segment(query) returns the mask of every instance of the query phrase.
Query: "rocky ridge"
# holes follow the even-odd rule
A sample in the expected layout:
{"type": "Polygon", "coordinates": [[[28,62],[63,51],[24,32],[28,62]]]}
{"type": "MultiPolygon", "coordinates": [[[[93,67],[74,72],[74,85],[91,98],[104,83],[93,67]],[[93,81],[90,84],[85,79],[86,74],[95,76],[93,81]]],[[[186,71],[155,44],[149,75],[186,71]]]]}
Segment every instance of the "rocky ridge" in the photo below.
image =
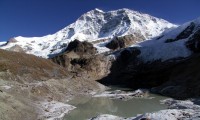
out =
{"type": "Polygon", "coordinates": [[[87,79],[94,80],[100,79],[106,76],[109,72],[109,67],[110,69],[112,59],[110,59],[110,58],[100,54],[95,54],[97,53],[97,49],[90,43],[85,41],[83,42],[81,42],[77,40],[74,41],[69,43],[68,48],[61,54],[52,58],[52,61],[64,67],[66,70],[71,72],[74,76],[75,77],[83,77],[87,79]]]}

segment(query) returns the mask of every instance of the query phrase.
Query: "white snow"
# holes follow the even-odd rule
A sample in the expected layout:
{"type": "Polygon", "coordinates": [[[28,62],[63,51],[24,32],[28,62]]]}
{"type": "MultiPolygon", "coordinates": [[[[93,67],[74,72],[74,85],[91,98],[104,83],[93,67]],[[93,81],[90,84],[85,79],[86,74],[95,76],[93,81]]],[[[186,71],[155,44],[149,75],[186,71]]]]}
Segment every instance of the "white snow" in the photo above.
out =
{"type": "Polygon", "coordinates": [[[2,88],[6,89],[7,90],[12,88],[13,87],[6,85],[2,85],[4,86],[0,86],[2,88]]]}
{"type": "Polygon", "coordinates": [[[169,110],[163,110],[153,113],[147,113],[137,118],[136,118],[132,120],[137,120],[137,119],[142,117],[143,118],[147,118],[151,120],[176,120],[186,117],[185,115],[184,117],[185,113],[187,115],[187,114],[190,115],[195,111],[191,110],[186,110],[188,109],[184,110],[171,109],[169,110]]]}
{"type": "Polygon", "coordinates": [[[6,42],[2,41],[4,42],[0,42],[0,46],[6,44],[6,42]]]}
{"type": "Polygon", "coordinates": [[[43,113],[40,114],[42,115],[38,117],[46,120],[55,120],[62,119],[66,113],[67,114],[70,111],[74,109],[75,109],[75,107],[70,105],[66,104],[56,101],[53,101],[49,102],[42,102],[38,105],[43,109],[43,113]]]}
{"type": "MultiPolygon", "coordinates": [[[[111,38],[115,36],[121,36],[129,34],[141,34],[145,39],[149,39],[159,35],[166,30],[177,26],[166,21],[152,16],[131,10],[127,9],[122,9],[111,11],[105,12],[99,9],[94,9],[84,14],[80,17],[73,23],[52,35],[48,35],[41,37],[23,37],[21,36],[13,38],[18,41],[16,42],[10,43],[7,45],[0,48],[4,49],[8,49],[16,45],[18,45],[23,48],[26,53],[47,58],[50,56],[48,55],[56,54],[60,52],[66,48],[69,42],[73,41],[74,39],[78,39],[82,41],[86,40],[89,42],[95,41],[99,39],[104,39],[111,38]]],[[[99,45],[95,45],[99,52],[109,51],[105,47],[99,45]]]]}
{"type": "Polygon", "coordinates": [[[193,52],[188,49],[185,44],[189,39],[189,38],[194,32],[195,31],[199,29],[200,22],[200,18],[199,18],[189,22],[188,22],[170,31],[166,32],[162,35],[159,35],[163,37],[159,38],[155,38],[148,40],[145,41],[132,46],[130,47],[136,47],[140,49],[141,50],[141,54],[138,57],[144,61],[145,62],[157,60],[160,60],[165,61],[173,58],[184,57],[184,58],[190,56],[192,53],[193,52]],[[195,29],[194,29],[192,34],[187,38],[167,43],[165,41],[168,39],[174,39],[186,28],[191,24],[192,21],[195,25],[195,29]]]}
{"type": "Polygon", "coordinates": [[[93,97],[107,97],[113,99],[117,99],[128,100],[134,98],[139,98],[143,97],[147,98],[148,96],[148,92],[147,90],[139,89],[134,91],[128,92],[123,91],[119,90],[111,91],[106,91],[102,93],[94,95],[93,97]]]}
{"type": "Polygon", "coordinates": [[[110,51],[110,49],[108,49],[108,48],[104,46],[100,46],[99,44],[94,44],[94,47],[96,47],[99,54],[100,53],[104,53],[110,51]]]}
{"type": "Polygon", "coordinates": [[[116,116],[107,114],[104,114],[100,115],[90,119],[88,120],[125,120],[123,118],[116,116]]]}
{"type": "Polygon", "coordinates": [[[185,43],[187,39],[184,40],[181,40],[169,43],[159,42],[161,41],[155,40],[150,40],[143,42],[138,45],[140,46],[139,49],[141,50],[141,54],[139,56],[142,60],[146,62],[151,61],[157,60],[161,59],[163,61],[174,58],[183,57],[187,57],[193,53],[188,49],[186,48],[185,43]]]}

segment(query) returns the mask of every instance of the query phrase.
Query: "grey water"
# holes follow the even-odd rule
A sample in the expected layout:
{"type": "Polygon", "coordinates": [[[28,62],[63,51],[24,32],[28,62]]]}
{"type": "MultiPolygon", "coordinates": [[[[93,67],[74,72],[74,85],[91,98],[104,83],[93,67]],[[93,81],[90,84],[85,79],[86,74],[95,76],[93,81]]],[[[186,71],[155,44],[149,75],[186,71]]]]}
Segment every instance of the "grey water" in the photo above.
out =
{"type": "Polygon", "coordinates": [[[67,103],[76,107],[77,108],[73,110],[63,118],[66,120],[85,120],[96,116],[102,114],[109,114],[116,115],[122,117],[133,117],[137,115],[138,114],[142,114],[148,112],[152,112],[161,110],[167,108],[167,106],[163,104],[160,104],[160,100],[166,99],[166,97],[161,96],[153,94],[150,94],[151,99],[145,98],[134,98],[130,100],[126,101],[121,100],[111,99],[103,97],[97,98],[93,97],[79,96],[67,103]]]}

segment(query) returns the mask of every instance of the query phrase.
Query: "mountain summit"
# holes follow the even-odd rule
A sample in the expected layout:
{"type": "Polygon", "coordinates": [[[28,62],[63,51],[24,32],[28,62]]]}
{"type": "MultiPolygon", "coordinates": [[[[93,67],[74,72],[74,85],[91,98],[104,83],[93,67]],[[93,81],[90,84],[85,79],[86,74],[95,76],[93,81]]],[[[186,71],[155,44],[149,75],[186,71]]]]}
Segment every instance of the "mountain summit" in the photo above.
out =
{"type": "Polygon", "coordinates": [[[152,38],[159,35],[167,29],[172,28],[177,26],[165,20],[151,16],[150,15],[131,10],[126,8],[112,11],[105,12],[101,10],[96,8],[96,9],[90,11],[84,14],[78,18],[75,22],[71,24],[59,31],[54,34],[41,37],[21,37],[21,36],[13,38],[7,42],[9,43],[1,48],[8,49],[17,47],[17,48],[21,47],[26,53],[33,54],[37,56],[45,57],[46,59],[50,55],[59,53],[67,47],[68,43],[76,39],[83,41],[93,42],[99,39],[108,39],[112,38],[116,36],[122,36],[131,34],[138,37],[139,36],[143,40],[152,38]]]}

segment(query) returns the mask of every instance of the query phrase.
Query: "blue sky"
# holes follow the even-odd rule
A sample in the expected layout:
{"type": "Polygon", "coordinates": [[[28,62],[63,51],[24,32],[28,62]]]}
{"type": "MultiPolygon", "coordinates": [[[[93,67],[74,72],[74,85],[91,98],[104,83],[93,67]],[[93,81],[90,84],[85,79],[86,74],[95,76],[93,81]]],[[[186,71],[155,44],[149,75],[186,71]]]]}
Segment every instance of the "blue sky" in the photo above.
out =
{"type": "Polygon", "coordinates": [[[113,10],[123,8],[127,8],[142,12],[161,18],[165,19],[173,23],[181,24],[190,20],[200,17],[200,0],[0,0],[0,41],[5,41],[12,37],[19,36],[31,37],[34,36],[41,36],[54,33],[68,25],[73,22],[84,13],[95,8],[99,8],[105,11],[113,10]]]}

